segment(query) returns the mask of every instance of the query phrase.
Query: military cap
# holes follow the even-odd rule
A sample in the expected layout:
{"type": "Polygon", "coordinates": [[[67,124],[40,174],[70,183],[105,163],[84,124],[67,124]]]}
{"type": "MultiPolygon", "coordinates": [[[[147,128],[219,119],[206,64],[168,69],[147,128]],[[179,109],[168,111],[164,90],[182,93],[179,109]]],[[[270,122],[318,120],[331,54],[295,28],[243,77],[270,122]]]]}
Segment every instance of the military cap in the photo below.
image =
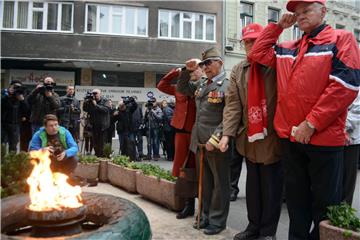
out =
{"type": "Polygon", "coordinates": [[[203,52],[202,55],[202,60],[201,64],[202,63],[207,60],[222,60],[220,50],[215,47],[208,49],[203,52]]]}

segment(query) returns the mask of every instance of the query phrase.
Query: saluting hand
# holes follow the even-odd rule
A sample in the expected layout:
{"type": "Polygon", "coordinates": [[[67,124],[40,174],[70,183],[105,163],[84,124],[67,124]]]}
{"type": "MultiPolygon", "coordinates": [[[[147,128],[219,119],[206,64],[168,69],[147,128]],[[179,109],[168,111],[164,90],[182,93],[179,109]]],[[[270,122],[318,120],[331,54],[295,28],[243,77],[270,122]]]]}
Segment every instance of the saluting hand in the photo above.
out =
{"type": "Polygon", "coordinates": [[[279,22],[278,21],[278,26],[279,26],[284,29],[288,28],[295,24],[296,22],[296,16],[294,14],[290,13],[286,13],[284,14],[283,14],[279,22]]]}

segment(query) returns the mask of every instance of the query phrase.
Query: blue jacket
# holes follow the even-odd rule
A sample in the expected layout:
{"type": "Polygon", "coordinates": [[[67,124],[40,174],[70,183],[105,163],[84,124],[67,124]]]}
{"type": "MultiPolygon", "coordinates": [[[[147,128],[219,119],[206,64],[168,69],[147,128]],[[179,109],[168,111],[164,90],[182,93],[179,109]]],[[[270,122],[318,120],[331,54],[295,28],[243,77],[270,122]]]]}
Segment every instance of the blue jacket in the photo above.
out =
{"type": "MultiPolygon", "coordinates": [[[[66,150],[65,149],[66,154],[66,158],[72,157],[77,155],[78,150],[78,146],[75,141],[70,132],[65,128],[61,126],[60,125],[59,130],[60,141],[66,150]]],[[[41,127],[33,136],[30,143],[29,150],[39,150],[39,149],[47,147],[47,135],[44,127],[41,127]]]]}

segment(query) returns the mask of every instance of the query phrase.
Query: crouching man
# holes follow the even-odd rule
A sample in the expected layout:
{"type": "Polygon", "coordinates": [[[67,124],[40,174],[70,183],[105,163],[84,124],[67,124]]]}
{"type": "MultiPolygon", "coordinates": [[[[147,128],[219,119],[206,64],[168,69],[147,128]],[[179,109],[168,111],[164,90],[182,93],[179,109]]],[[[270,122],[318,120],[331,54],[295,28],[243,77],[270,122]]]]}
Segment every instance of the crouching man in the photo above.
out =
{"type": "Polygon", "coordinates": [[[69,131],[63,127],[58,125],[58,119],[55,115],[51,114],[47,114],[44,118],[44,127],[41,127],[33,136],[31,140],[29,149],[30,151],[34,150],[45,149],[50,152],[51,163],[50,167],[53,172],[60,172],[69,175],[74,171],[77,165],[78,159],[77,157],[78,147],[73,137],[69,131]]]}

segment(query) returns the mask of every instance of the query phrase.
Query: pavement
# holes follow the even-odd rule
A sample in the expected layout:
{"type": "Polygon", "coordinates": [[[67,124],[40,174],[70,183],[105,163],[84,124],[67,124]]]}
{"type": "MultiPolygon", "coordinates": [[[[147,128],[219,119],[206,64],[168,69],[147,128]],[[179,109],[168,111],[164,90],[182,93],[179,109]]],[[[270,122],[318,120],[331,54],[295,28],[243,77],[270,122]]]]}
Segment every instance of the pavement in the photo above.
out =
{"type": "MultiPolygon", "coordinates": [[[[123,190],[106,183],[100,183],[95,187],[84,187],[83,191],[111,194],[117,196],[127,199],[133,202],[143,209],[150,222],[154,240],[170,240],[175,239],[179,240],[196,239],[214,239],[218,240],[227,239],[231,240],[236,233],[245,229],[247,225],[247,215],[245,193],[246,167],[244,162],[239,182],[239,188],[240,190],[237,201],[231,202],[229,215],[227,225],[227,229],[215,236],[208,236],[197,230],[192,227],[193,222],[195,221],[194,218],[190,218],[179,220],[175,218],[176,213],[173,212],[155,203],[149,201],[137,194],[131,194],[123,190]]],[[[277,232],[277,240],[287,240],[287,235],[289,222],[286,204],[283,203],[282,210],[277,232]]],[[[357,183],[354,196],[353,206],[357,211],[358,216],[360,217],[360,169],[358,172],[357,183]]],[[[162,160],[157,161],[143,161],[149,163],[156,164],[166,169],[170,170],[172,167],[172,162],[162,160]]]]}

